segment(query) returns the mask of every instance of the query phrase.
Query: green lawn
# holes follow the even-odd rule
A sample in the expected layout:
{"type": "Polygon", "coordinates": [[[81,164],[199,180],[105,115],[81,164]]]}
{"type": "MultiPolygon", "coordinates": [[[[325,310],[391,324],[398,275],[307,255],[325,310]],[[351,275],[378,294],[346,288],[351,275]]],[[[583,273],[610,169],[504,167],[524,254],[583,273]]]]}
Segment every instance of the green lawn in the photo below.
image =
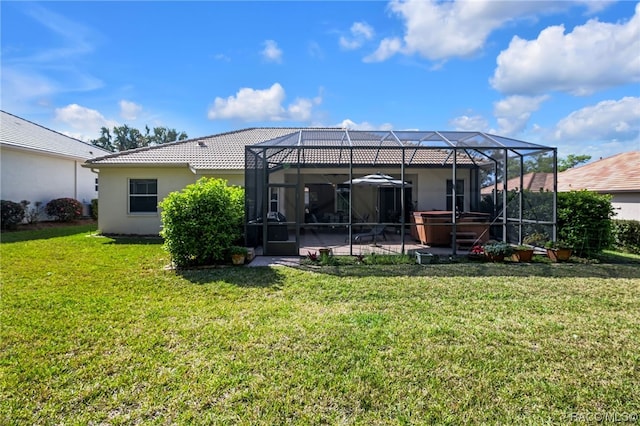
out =
{"type": "Polygon", "coordinates": [[[591,421],[605,415],[632,421],[640,412],[640,267],[638,263],[560,264],[476,264],[340,266],[315,270],[286,268],[226,268],[177,273],[163,269],[170,261],[156,240],[118,240],[92,236],[90,228],[76,227],[1,235],[0,424],[314,424],[565,424],[575,420],[591,421]]]}

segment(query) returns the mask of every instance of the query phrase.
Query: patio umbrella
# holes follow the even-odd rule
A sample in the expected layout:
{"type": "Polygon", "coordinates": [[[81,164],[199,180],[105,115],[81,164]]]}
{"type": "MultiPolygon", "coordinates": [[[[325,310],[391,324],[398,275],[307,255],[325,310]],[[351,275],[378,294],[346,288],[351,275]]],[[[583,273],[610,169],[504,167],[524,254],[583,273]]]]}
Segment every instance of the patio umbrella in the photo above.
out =
{"type": "MultiPolygon", "coordinates": [[[[344,182],[344,184],[360,185],[367,186],[372,186],[377,188],[386,187],[398,188],[404,186],[405,187],[411,187],[411,184],[381,173],[376,173],[357,178],[344,182]]],[[[378,214],[378,223],[380,220],[380,213],[378,208],[379,200],[379,189],[376,189],[376,211],[378,214]]]]}
{"type": "MultiPolygon", "coordinates": [[[[349,181],[344,182],[345,184],[362,185],[381,187],[401,187],[403,184],[402,180],[396,179],[388,175],[380,173],[376,173],[353,179],[349,181]]],[[[412,187],[409,183],[404,182],[404,187],[412,187]]]]}

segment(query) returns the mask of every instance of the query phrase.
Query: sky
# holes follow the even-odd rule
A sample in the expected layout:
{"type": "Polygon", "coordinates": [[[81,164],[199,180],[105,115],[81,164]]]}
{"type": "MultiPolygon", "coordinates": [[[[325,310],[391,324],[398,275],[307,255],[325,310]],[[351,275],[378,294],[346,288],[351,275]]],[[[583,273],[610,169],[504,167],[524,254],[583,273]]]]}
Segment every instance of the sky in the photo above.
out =
{"type": "Polygon", "coordinates": [[[192,138],[252,127],[346,127],[351,129],[414,130],[461,130],[482,131],[559,148],[558,155],[590,155],[594,159],[640,148],[640,3],[629,1],[456,1],[258,1],[29,2],[1,1],[1,110],[82,140],[98,138],[102,126],[167,127],[186,132],[192,138]]]}

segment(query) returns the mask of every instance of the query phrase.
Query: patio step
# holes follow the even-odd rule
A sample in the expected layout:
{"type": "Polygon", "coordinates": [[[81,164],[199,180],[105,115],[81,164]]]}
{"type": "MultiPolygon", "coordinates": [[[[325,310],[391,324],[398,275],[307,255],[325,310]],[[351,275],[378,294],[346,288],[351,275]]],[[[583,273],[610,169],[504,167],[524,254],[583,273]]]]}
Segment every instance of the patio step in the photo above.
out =
{"type": "MultiPolygon", "coordinates": [[[[477,240],[477,233],[473,232],[458,232],[455,234],[456,238],[456,244],[459,248],[462,247],[471,247],[477,240]]],[[[450,234],[453,236],[453,233],[450,234]]]]}

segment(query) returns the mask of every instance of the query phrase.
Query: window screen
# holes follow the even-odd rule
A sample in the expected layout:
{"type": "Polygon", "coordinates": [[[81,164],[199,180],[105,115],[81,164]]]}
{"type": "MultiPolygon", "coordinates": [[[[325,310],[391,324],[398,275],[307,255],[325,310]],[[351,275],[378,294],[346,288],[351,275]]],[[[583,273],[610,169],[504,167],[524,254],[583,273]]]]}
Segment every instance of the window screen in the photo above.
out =
{"type": "Polygon", "coordinates": [[[157,213],[157,179],[129,179],[129,212],[134,213],[144,212],[145,213],[157,213]]]}

